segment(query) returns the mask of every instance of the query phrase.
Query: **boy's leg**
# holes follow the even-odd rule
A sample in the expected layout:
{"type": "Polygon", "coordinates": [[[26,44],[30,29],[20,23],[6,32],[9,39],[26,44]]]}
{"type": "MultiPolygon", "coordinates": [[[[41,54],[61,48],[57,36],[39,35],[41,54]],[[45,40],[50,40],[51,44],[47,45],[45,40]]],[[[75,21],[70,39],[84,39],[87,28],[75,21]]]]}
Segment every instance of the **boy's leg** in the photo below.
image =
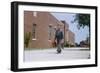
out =
{"type": "Polygon", "coordinates": [[[64,44],[62,42],[61,46],[63,50],[64,48],[64,44]]]}
{"type": "Polygon", "coordinates": [[[61,53],[61,43],[59,41],[57,44],[57,53],[61,53]]]}

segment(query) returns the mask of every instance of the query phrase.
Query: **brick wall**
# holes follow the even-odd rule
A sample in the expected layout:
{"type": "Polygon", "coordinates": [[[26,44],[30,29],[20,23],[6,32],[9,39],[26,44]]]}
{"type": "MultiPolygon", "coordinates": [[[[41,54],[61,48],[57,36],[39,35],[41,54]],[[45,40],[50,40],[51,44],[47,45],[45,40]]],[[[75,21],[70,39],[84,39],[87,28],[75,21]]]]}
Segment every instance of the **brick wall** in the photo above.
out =
{"type": "MultiPolygon", "coordinates": [[[[60,21],[57,20],[53,15],[48,12],[35,12],[35,15],[33,11],[24,11],[24,32],[25,30],[24,34],[27,32],[31,32],[32,35],[32,29],[33,24],[36,24],[36,37],[34,40],[31,35],[31,38],[29,43],[29,47],[27,48],[48,48],[52,47],[52,41],[54,40],[55,34],[55,28],[59,27],[58,26],[58,25],[62,25],[61,26],[64,32],[65,35],[66,33],[66,29],[68,29],[68,27],[69,27],[67,23],[64,23],[60,21]],[[49,41],[49,26],[53,27],[52,28],[51,38],[49,41]],[[66,24],[66,26],[64,25],[66,24]],[[65,32],[64,30],[65,28],[65,32]]],[[[69,40],[73,43],[74,43],[74,37],[73,32],[68,32],[69,35],[67,40],[66,34],[65,36],[64,34],[65,39],[66,40],[64,41],[69,40]]]]}

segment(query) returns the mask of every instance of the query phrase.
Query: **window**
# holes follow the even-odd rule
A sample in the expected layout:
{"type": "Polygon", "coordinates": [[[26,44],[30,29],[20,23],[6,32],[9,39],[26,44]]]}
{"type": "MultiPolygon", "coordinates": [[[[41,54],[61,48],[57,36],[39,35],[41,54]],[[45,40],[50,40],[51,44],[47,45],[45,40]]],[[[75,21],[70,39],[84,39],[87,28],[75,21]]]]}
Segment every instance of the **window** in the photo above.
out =
{"type": "Polygon", "coordinates": [[[36,17],[37,17],[37,12],[33,12],[33,16],[36,17]]]}
{"type": "Polygon", "coordinates": [[[49,31],[48,36],[49,34],[49,40],[51,40],[52,36],[52,27],[53,26],[49,25],[49,31]]]}
{"type": "Polygon", "coordinates": [[[32,29],[32,39],[36,39],[36,24],[33,24],[32,29]]]}

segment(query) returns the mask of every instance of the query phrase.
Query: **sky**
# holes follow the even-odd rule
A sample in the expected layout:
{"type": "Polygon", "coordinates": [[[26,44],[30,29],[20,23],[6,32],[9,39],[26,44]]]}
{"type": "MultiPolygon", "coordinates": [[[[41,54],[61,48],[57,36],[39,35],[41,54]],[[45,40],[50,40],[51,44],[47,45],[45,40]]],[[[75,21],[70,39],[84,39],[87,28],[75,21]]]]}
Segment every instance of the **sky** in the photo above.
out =
{"type": "Polygon", "coordinates": [[[73,33],[74,31],[75,37],[75,42],[79,44],[80,42],[81,41],[86,39],[86,38],[89,34],[89,27],[85,26],[84,28],[80,28],[80,29],[77,28],[78,22],[76,22],[72,23],[72,22],[74,19],[75,13],[64,13],[56,12],[52,12],[51,14],[56,17],[60,22],[60,20],[64,20],[69,24],[69,28],[73,33]]]}

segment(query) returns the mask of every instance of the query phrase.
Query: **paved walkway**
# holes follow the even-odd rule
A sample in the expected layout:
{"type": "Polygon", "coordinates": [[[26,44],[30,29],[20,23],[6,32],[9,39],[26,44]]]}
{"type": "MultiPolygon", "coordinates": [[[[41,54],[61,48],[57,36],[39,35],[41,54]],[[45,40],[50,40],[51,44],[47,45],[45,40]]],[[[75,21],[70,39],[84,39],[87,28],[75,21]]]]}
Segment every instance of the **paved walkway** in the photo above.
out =
{"type": "Polygon", "coordinates": [[[90,54],[90,51],[85,49],[88,49],[86,48],[82,48],[83,50],[78,49],[80,48],[66,48],[62,49],[62,53],[61,54],[57,54],[56,49],[57,48],[53,48],[53,50],[51,47],[50,49],[46,49],[40,50],[41,49],[37,50],[25,50],[24,55],[24,61],[26,62],[30,61],[28,62],[33,61],[46,61],[59,60],[67,60],[80,59],[88,59],[90,54]]]}

